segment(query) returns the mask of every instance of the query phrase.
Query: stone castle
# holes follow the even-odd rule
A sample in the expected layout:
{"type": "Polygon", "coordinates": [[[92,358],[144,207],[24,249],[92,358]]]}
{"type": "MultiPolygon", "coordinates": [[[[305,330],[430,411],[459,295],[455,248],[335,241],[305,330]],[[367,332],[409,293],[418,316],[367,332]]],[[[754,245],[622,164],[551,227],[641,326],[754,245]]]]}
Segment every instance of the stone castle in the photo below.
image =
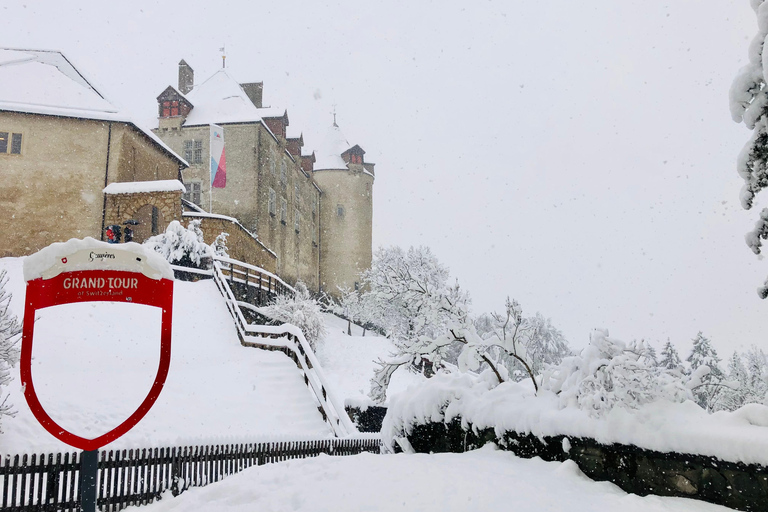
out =
{"type": "Polygon", "coordinates": [[[315,151],[306,151],[302,134],[290,136],[287,111],[262,106],[263,82],[239,83],[223,68],[196,85],[193,70],[183,59],[179,64],[179,87],[168,86],[158,98],[158,127],[147,132],[108,102],[60,52],[0,49],[0,78],[20,86],[0,90],[0,205],[6,213],[0,235],[0,256],[23,256],[54,242],[89,236],[103,240],[106,225],[132,225],[136,242],[163,231],[171,220],[199,219],[207,242],[227,231],[231,257],[271,270],[291,284],[301,279],[313,291],[337,295],[339,288],[357,288],[361,272],[371,264],[374,164],[365,162],[363,148],[348,143],[335,121],[315,151]],[[226,178],[211,185],[211,135],[216,130],[224,138],[226,178]],[[46,86],[29,88],[22,85],[32,82],[46,86]]]}
{"type": "MultiPolygon", "coordinates": [[[[336,295],[339,288],[355,288],[359,282],[359,274],[370,266],[372,254],[372,223],[374,164],[365,162],[363,148],[349,144],[334,121],[320,147],[314,152],[306,153],[302,134],[293,137],[288,134],[289,120],[287,110],[262,106],[263,82],[238,83],[224,67],[199,84],[195,84],[193,69],[183,59],[179,64],[178,88],[168,86],[157,99],[159,124],[154,133],[190,164],[182,173],[187,192],[184,199],[206,212],[184,214],[190,217],[200,217],[206,237],[216,235],[215,230],[205,228],[215,214],[234,218],[275,254],[276,273],[288,282],[303,281],[310,289],[336,295]],[[210,142],[213,126],[222,128],[226,158],[226,184],[222,187],[211,186],[210,142]]],[[[270,268],[269,253],[262,251],[251,255],[253,263],[264,268],[270,268]]]]}

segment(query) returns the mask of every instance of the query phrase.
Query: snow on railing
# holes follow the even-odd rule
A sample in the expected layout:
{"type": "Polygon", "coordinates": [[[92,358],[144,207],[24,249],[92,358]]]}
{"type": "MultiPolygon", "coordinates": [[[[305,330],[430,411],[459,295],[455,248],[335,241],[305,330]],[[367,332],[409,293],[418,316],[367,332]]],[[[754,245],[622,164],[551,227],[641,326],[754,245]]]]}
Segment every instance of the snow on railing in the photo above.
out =
{"type": "Polygon", "coordinates": [[[257,286],[256,279],[258,278],[259,287],[275,293],[280,293],[286,290],[295,293],[295,289],[276,275],[266,270],[259,267],[226,257],[214,256],[214,261],[221,263],[221,270],[230,272],[229,277],[239,282],[253,286],[257,286]],[[267,288],[264,288],[264,283],[268,283],[267,288]]]}
{"type": "MultiPolygon", "coordinates": [[[[254,306],[236,299],[223,272],[222,263],[245,265],[241,262],[225,258],[216,258],[213,275],[215,283],[224,297],[228,309],[235,322],[241,340],[244,344],[269,348],[278,348],[290,353],[299,368],[303,371],[305,382],[314,395],[321,412],[336,436],[347,436],[358,433],[341,404],[329,390],[319,362],[300,329],[290,324],[276,326],[247,324],[240,307],[256,310],[254,306]],[[249,336],[262,338],[258,343],[248,340],[249,336]]],[[[257,267],[248,266],[254,270],[263,271],[257,267]]]]}

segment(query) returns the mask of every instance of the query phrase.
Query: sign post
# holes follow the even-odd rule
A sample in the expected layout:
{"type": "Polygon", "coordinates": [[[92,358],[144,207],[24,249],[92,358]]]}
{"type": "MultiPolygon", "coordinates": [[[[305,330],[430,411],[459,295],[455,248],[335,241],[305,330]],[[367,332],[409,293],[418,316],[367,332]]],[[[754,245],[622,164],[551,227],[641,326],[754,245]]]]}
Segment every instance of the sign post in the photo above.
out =
{"type": "Polygon", "coordinates": [[[25,398],[34,416],[49,433],[66,444],[83,450],[81,457],[80,490],[82,511],[95,512],[98,469],[98,449],[125,434],[145,416],[157,399],[164,385],[170,365],[173,292],[173,273],[168,263],[157,254],[145,252],[142,246],[134,243],[114,245],[89,238],[54,244],[25,259],[24,273],[27,284],[22,339],[20,373],[25,398]],[[36,392],[32,375],[32,356],[35,314],[37,310],[58,305],[84,302],[112,302],[147,305],[161,308],[160,359],[155,379],[146,397],[135,411],[122,424],[91,440],[68,431],[51,418],[41,404],[36,392]]]}

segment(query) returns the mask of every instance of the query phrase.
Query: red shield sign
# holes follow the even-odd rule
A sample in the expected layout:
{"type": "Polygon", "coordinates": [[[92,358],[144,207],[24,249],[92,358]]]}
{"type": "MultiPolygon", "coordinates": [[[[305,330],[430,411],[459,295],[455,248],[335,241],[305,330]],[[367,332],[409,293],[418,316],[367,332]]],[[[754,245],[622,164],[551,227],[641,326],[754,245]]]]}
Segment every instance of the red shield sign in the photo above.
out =
{"type": "MultiPolygon", "coordinates": [[[[26,295],[20,365],[21,380],[26,400],[35,417],[47,431],[60,440],[74,447],[88,451],[95,450],[115,440],[127,432],[145,416],[157,399],[164,385],[169,369],[171,352],[173,281],[165,278],[157,279],[147,276],[144,270],[137,272],[122,270],[78,270],[68,271],[68,258],[64,257],[56,263],[58,274],[46,279],[46,275],[28,281],[26,295]],[[82,302],[113,302],[139,304],[161,308],[160,358],[157,374],[147,396],[136,410],[122,423],[108,432],[93,439],[88,439],[72,433],[61,427],[44,409],[36,393],[32,376],[32,355],[35,314],[37,310],[53,306],[82,302]]],[[[83,259],[70,256],[71,260],[83,259]]]]}

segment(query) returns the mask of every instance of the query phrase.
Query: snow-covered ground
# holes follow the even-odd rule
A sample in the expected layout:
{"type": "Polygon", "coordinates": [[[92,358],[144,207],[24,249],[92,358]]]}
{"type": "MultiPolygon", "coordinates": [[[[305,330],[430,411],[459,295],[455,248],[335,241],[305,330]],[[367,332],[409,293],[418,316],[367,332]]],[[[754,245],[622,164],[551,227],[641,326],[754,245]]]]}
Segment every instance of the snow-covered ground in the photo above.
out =
{"type": "MultiPolygon", "coordinates": [[[[174,316],[171,366],[166,384],[157,402],[144,419],[132,431],[104,448],[143,447],[285,438],[295,439],[329,437],[331,433],[294,363],[285,354],[242,347],[223,301],[212,280],[194,283],[176,281],[174,287],[174,316]]],[[[103,303],[59,306],[40,311],[36,324],[32,375],[39,395],[46,409],[61,425],[90,438],[112,428],[124,419],[144,396],[156,372],[159,348],[159,320],[153,308],[122,304],[103,303]]],[[[71,449],[45,432],[31,413],[20,389],[19,368],[16,364],[13,380],[8,388],[11,402],[18,413],[15,418],[3,418],[0,440],[0,453],[59,451],[71,449]]],[[[25,286],[20,258],[0,258],[0,268],[9,271],[9,291],[13,294],[11,309],[21,318],[25,286]]]]}
{"type": "Polygon", "coordinates": [[[150,506],[132,510],[163,511],[232,512],[261,510],[274,512],[285,511],[340,512],[351,511],[390,512],[396,510],[429,512],[514,510],[520,512],[568,511],[573,512],[621,511],[626,512],[710,512],[731,510],[724,507],[689,499],[632,495],[607,482],[594,482],[583,475],[573,462],[545,462],[540,459],[521,459],[490,447],[462,454],[420,454],[380,455],[366,454],[344,457],[323,456],[254,467],[205,487],[191,489],[176,498],[170,496],[150,506]]]}
{"type": "MultiPolygon", "coordinates": [[[[379,358],[387,358],[394,349],[393,342],[368,330],[363,337],[363,330],[358,326],[352,324],[352,336],[347,335],[347,321],[331,314],[323,314],[327,332],[325,339],[318,347],[317,355],[330,385],[340,399],[357,403],[364,403],[368,401],[367,395],[370,390],[370,383],[375,367],[374,361],[379,358]]],[[[423,376],[402,369],[394,373],[387,394],[390,397],[405,390],[409,386],[426,380],[423,376]]]]}

